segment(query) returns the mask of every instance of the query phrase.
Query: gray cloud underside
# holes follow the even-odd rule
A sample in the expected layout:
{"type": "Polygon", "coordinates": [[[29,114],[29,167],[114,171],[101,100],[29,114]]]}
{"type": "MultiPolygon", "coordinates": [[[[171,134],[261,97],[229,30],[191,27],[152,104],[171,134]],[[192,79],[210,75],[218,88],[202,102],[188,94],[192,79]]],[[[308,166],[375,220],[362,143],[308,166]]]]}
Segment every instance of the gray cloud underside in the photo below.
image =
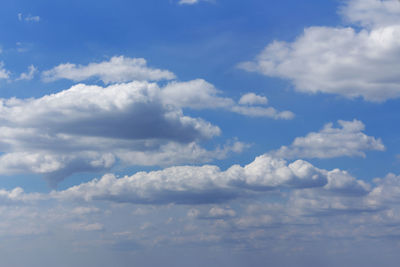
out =
{"type": "MultiPolygon", "coordinates": [[[[77,85],[67,90],[51,95],[36,99],[0,99],[0,106],[1,139],[0,148],[4,154],[0,156],[0,173],[26,172],[41,173],[62,178],[77,171],[96,171],[111,167],[119,154],[123,155],[127,153],[139,152],[157,155],[157,150],[163,149],[163,154],[170,147],[169,156],[172,156],[174,151],[185,151],[185,146],[198,147],[197,151],[202,150],[196,142],[208,139],[220,134],[220,129],[201,119],[185,116],[180,108],[172,105],[165,105],[160,97],[160,88],[155,84],[144,82],[131,82],[133,83],[113,85],[105,88],[97,86],[77,85]]],[[[136,164],[140,164],[144,161],[139,158],[136,164]]],[[[131,157],[130,161],[134,164],[135,159],[131,157]]]]}
{"type": "Polygon", "coordinates": [[[229,142],[212,150],[205,150],[199,143],[222,134],[219,128],[200,118],[194,118],[184,115],[183,109],[221,109],[249,116],[270,117],[277,119],[290,119],[294,115],[288,111],[280,112],[271,107],[263,107],[267,103],[265,97],[249,94],[239,104],[229,98],[219,96],[221,92],[208,82],[200,79],[187,82],[172,82],[161,88],[155,83],[137,81],[110,85],[106,87],[79,84],[60,92],[35,99],[0,99],[0,152],[0,173],[41,173],[53,184],[76,172],[95,172],[107,170],[120,160],[127,165],[160,166],[189,163],[202,163],[226,157],[230,152],[240,152],[248,146],[239,142],[229,142]]]}

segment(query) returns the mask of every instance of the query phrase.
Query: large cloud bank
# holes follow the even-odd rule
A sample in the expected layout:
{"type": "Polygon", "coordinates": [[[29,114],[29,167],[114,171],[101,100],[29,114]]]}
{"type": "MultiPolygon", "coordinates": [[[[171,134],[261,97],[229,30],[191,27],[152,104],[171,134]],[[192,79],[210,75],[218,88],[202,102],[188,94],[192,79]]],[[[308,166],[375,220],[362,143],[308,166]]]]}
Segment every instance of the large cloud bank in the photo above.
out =
{"type": "Polygon", "coordinates": [[[253,61],[241,63],[240,68],[250,71],[255,71],[268,76],[281,78],[290,80],[297,91],[308,93],[314,93],[318,92],[341,95],[347,98],[361,97],[369,101],[379,102],[400,97],[400,18],[400,2],[396,0],[354,0],[347,2],[340,12],[354,27],[326,27],[318,26],[306,28],[303,34],[292,42],[275,41],[267,46],[253,61]],[[356,26],[362,26],[359,31],[356,26]]]}

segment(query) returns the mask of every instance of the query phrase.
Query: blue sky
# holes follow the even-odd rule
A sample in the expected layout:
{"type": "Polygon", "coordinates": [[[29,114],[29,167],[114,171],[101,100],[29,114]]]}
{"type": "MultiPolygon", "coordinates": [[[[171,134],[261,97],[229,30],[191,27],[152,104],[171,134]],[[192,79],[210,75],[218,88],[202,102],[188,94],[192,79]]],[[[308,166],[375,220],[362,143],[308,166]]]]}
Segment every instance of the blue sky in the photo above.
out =
{"type": "Polygon", "coordinates": [[[398,261],[400,209],[400,141],[398,134],[400,87],[400,3],[396,0],[257,1],[197,0],[138,1],[3,1],[0,16],[0,213],[1,258],[6,266],[158,266],[166,262],[172,266],[395,266],[398,261]]]}

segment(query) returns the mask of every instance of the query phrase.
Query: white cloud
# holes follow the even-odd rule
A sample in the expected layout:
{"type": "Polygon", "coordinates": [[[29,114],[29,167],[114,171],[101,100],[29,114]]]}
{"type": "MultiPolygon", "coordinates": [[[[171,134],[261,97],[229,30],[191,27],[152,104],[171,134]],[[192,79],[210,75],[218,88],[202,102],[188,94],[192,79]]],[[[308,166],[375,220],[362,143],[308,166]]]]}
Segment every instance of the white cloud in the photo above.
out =
{"type": "Polygon", "coordinates": [[[377,185],[371,192],[368,197],[368,201],[370,205],[377,206],[388,205],[392,205],[395,203],[400,203],[400,176],[390,173],[385,178],[381,179],[374,179],[377,185]]]}
{"type": "Polygon", "coordinates": [[[28,72],[24,73],[21,74],[17,80],[31,80],[33,79],[36,72],[37,72],[37,68],[33,65],[30,65],[28,68],[28,72]]]}
{"type": "Polygon", "coordinates": [[[8,191],[4,189],[0,189],[0,205],[4,205],[22,203],[20,204],[25,203],[32,204],[32,202],[46,198],[46,197],[48,197],[38,193],[25,193],[23,189],[19,187],[17,187],[13,189],[9,191],[8,191]]]}
{"type": "Polygon", "coordinates": [[[277,157],[288,158],[331,158],[345,156],[358,156],[365,157],[365,151],[372,150],[383,151],[385,148],[381,140],[367,135],[362,132],[365,128],[365,126],[362,122],[357,120],[349,121],[345,121],[339,120],[338,123],[342,128],[334,128],[332,123],[327,124],[318,132],[312,132],[303,137],[297,137],[290,146],[283,146],[279,149],[270,153],[271,154],[277,157]]]}
{"type": "Polygon", "coordinates": [[[148,172],[140,172],[130,176],[118,178],[110,174],[103,176],[100,180],[96,179],[90,182],[75,186],[63,191],[52,193],[54,197],[62,199],[93,200],[97,199],[142,204],[166,204],[170,203],[185,204],[219,203],[258,192],[274,190],[281,187],[298,188],[322,187],[328,183],[328,171],[321,170],[304,161],[299,160],[289,164],[284,161],[264,155],[256,158],[253,162],[243,167],[235,165],[223,172],[216,166],[207,165],[199,167],[191,166],[172,167],[160,171],[148,172]]]}
{"type": "Polygon", "coordinates": [[[197,142],[211,138],[220,134],[220,129],[201,119],[184,116],[179,107],[163,104],[160,89],[156,84],[144,82],[131,82],[133,83],[113,85],[108,87],[77,85],[65,91],[35,99],[0,99],[0,122],[2,126],[0,133],[0,150],[5,153],[0,156],[0,173],[32,172],[45,175],[50,181],[58,181],[75,172],[92,171],[100,171],[111,167],[118,157],[127,163],[135,165],[172,164],[174,153],[183,152],[178,159],[184,162],[186,156],[189,160],[194,160],[195,155],[207,161],[215,157],[222,157],[231,151],[239,151],[245,146],[239,142],[223,149],[212,152],[202,149],[197,142]]]}
{"type": "Polygon", "coordinates": [[[185,5],[191,5],[196,4],[200,1],[198,0],[180,0],[179,3],[179,4],[183,5],[187,4],[185,5]]]}
{"type": "Polygon", "coordinates": [[[358,23],[365,27],[383,27],[392,25],[396,25],[400,24],[400,5],[398,0],[350,0],[352,1],[347,1],[346,6],[339,11],[349,22],[354,23],[358,23]]]}
{"type": "Polygon", "coordinates": [[[0,79],[9,79],[10,75],[10,72],[4,68],[4,62],[0,62],[0,79]]]}
{"type": "Polygon", "coordinates": [[[34,16],[30,15],[25,16],[21,13],[19,13],[17,14],[18,18],[19,21],[23,21],[23,20],[27,22],[38,22],[42,19],[38,16],[34,16]]]}
{"type": "Polygon", "coordinates": [[[98,223],[90,223],[92,224],[84,223],[72,223],[74,224],[67,225],[67,228],[74,231],[98,231],[103,230],[104,226],[102,224],[98,223]]]}
{"type": "Polygon", "coordinates": [[[25,21],[39,22],[40,21],[40,17],[39,16],[35,16],[29,15],[25,18],[25,21]]]}
{"type": "Polygon", "coordinates": [[[236,212],[233,210],[229,208],[215,207],[213,207],[209,210],[208,215],[212,218],[217,218],[230,217],[234,217],[236,216],[236,212]]]}
{"type": "Polygon", "coordinates": [[[157,150],[143,151],[132,151],[122,150],[116,152],[117,157],[125,163],[125,164],[147,166],[170,166],[174,164],[184,164],[190,163],[195,164],[209,162],[215,159],[223,159],[233,153],[240,153],[250,146],[241,142],[236,141],[225,144],[222,148],[218,146],[215,150],[208,150],[202,147],[198,144],[194,142],[187,144],[173,143],[169,143],[160,146],[157,150]]]}
{"type": "Polygon", "coordinates": [[[152,172],[141,172],[121,178],[110,175],[61,191],[39,194],[35,197],[19,188],[12,190],[0,190],[0,235],[4,237],[18,237],[27,242],[23,237],[37,235],[45,238],[51,236],[52,246],[55,240],[74,240],[74,248],[89,250],[88,244],[95,243],[96,247],[112,244],[114,249],[137,249],[139,245],[150,249],[156,246],[160,248],[198,244],[225,248],[227,244],[240,250],[270,246],[276,248],[278,241],[280,249],[286,252],[292,241],[297,245],[311,242],[325,242],[358,239],[363,242],[372,238],[383,241],[388,237],[393,238],[394,230],[400,221],[400,200],[398,196],[400,178],[393,174],[381,179],[377,179],[374,188],[344,171],[336,169],[331,171],[319,169],[304,161],[300,160],[290,163],[264,155],[244,167],[235,165],[223,172],[217,166],[188,166],[174,167],[152,172]],[[82,205],[89,200],[90,206],[82,205]],[[96,231],[102,231],[100,238],[96,231]],[[132,212],[139,207],[140,211],[132,212]]]}
{"type": "Polygon", "coordinates": [[[358,194],[362,195],[368,193],[371,189],[370,185],[365,182],[361,180],[358,180],[350,175],[348,172],[337,169],[334,169],[327,174],[328,183],[324,187],[324,189],[338,193],[344,194],[348,194],[353,196],[358,194]]]}
{"type": "Polygon", "coordinates": [[[201,79],[197,79],[187,82],[171,82],[162,91],[164,102],[167,104],[176,105],[183,108],[202,109],[223,109],[243,115],[254,117],[267,117],[275,119],[292,119],[295,115],[289,111],[278,111],[272,107],[268,107],[252,106],[258,104],[267,105],[267,98],[250,93],[245,95],[240,99],[238,104],[230,98],[220,97],[220,91],[216,89],[213,85],[201,79]]]}
{"type": "MultiPolygon", "coordinates": [[[[199,79],[187,82],[171,82],[161,88],[155,83],[137,81],[112,85],[105,87],[79,84],[61,92],[35,99],[0,99],[0,122],[2,126],[0,133],[0,151],[4,152],[0,157],[0,173],[34,173],[41,174],[53,185],[71,174],[78,172],[97,172],[109,169],[117,162],[127,165],[163,166],[190,163],[202,163],[227,157],[231,153],[239,153],[249,145],[236,141],[228,143],[213,150],[207,150],[201,147],[199,142],[220,135],[221,129],[199,118],[192,118],[184,115],[182,109],[222,109],[244,115],[270,117],[276,119],[291,119],[294,114],[288,111],[278,112],[273,108],[238,104],[232,99],[219,96],[220,92],[211,84],[203,80],[199,79]]],[[[263,97],[250,94],[253,103],[265,102],[263,97]]],[[[19,77],[27,79],[33,76],[36,68],[31,65],[30,72],[19,77]]]]}
{"type": "Polygon", "coordinates": [[[256,71],[268,76],[284,78],[292,81],[298,91],[308,93],[315,93],[320,92],[341,95],[348,98],[362,97],[369,101],[384,101],[391,98],[400,97],[400,20],[398,15],[400,11],[400,2],[393,0],[384,1],[376,0],[349,0],[341,12],[349,20],[354,23],[360,23],[366,27],[359,31],[350,27],[345,28],[339,27],[310,27],[305,29],[303,34],[292,43],[277,41],[272,42],[258,55],[254,61],[241,63],[239,67],[248,71],[256,71]]]}
{"type": "MultiPolygon", "coordinates": [[[[198,79],[185,82],[173,81],[168,83],[161,91],[161,98],[163,103],[181,108],[202,109],[223,109],[243,115],[254,117],[267,117],[275,119],[292,119],[295,115],[289,111],[279,111],[272,107],[263,107],[254,105],[266,105],[268,101],[266,97],[257,95],[253,93],[244,94],[237,104],[233,99],[220,96],[221,92],[213,85],[202,79],[198,79]]],[[[110,58],[110,61],[98,63],[91,63],[86,66],[77,65],[69,63],[60,65],[50,70],[42,72],[42,78],[46,81],[52,81],[63,78],[75,81],[81,81],[96,77],[100,78],[104,83],[127,82],[135,80],[155,81],[162,80],[170,80],[175,79],[175,75],[167,70],[163,70],[148,68],[145,60],[141,58],[126,58],[122,56],[110,58]]]]}
{"type": "Polygon", "coordinates": [[[325,190],[310,190],[300,190],[292,192],[286,208],[288,212],[296,217],[309,216],[313,216],[317,218],[325,216],[335,216],[339,214],[353,214],[353,217],[357,217],[363,212],[377,212],[376,207],[369,205],[365,198],[367,197],[365,193],[361,195],[357,195],[333,194],[325,190]]]}
{"type": "Polygon", "coordinates": [[[107,84],[112,83],[127,82],[135,80],[147,81],[169,80],[174,79],[175,75],[170,71],[151,68],[148,67],[145,59],[141,58],[130,58],[122,56],[114,56],[109,61],[105,61],[98,63],[91,63],[85,66],[72,64],[71,63],[61,64],[49,70],[43,72],[42,75],[43,80],[47,82],[54,81],[60,79],[68,79],[76,82],[83,81],[93,78],[98,78],[107,84]]]}
{"type": "Polygon", "coordinates": [[[257,95],[253,93],[247,93],[240,98],[239,103],[239,104],[244,105],[265,105],[268,103],[268,99],[266,97],[257,95]]]}
{"type": "Polygon", "coordinates": [[[166,104],[174,105],[185,108],[199,109],[203,109],[226,108],[235,105],[233,99],[220,97],[218,96],[221,92],[216,89],[213,85],[202,79],[197,79],[192,81],[184,82],[171,82],[164,88],[162,92],[164,100],[166,104]]]}

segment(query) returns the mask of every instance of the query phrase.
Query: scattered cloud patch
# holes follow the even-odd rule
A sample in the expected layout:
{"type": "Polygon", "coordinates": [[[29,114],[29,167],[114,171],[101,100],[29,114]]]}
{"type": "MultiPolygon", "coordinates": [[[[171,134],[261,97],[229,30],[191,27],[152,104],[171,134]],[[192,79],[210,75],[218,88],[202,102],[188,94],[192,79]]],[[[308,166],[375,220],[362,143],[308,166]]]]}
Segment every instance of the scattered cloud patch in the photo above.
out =
{"type": "Polygon", "coordinates": [[[278,111],[272,107],[253,106],[256,105],[266,105],[268,101],[266,97],[256,95],[253,93],[245,94],[237,103],[231,98],[220,97],[221,92],[214,87],[213,85],[202,79],[198,79],[187,82],[172,82],[167,85],[162,92],[165,103],[176,105],[183,108],[200,109],[223,109],[243,115],[254,117],[267,117],[275,119],[292,119],[295,115],[289,111],[278,111]]]}
{"type": "MultiPolygon", "coordinates": [[[[243,115],[254,117],[267,117],[275,119],[292,119],[295,115],[289,111],[279,111],[272,107],[262,107],[268,103],[268,99],[263,96],[259,96],[253,93],[246,94],[236,103],[233,99],[225,97],[221,97],[221,91],[217,90],[213,85],[202,79],[191,80],[186,82],[174,81],[170,82],[162,88],[161,97],[164,104],[182,108],[199,109],[223,109],[243,115]]],[[[141,58],[126,58],[122,56],[112,58],[108,61],[99,63],[91,63],[86,66],[72,64],[68,63],[59,65],[50,70],[42,72],[42,79],[48,82],[60,79],[69,79],[75,81],[81,81],[96,77],[106,83],[128,82],[137,80],[142,81],[150,81],[171,80],[175,79],[175,75],[171,71],[148,68],[145,60],[141,58]]]]}
{"type": "Polygon", "coordinates": [[[303,137],[297,137],[290,146],[283,146],[279,149],[269,153],[277,157],[288,158],[330,158],[347,156],[352,157],[356,156],[365,157],[365,151],[371,150],[384,151],[385,147],[380,139],[369,136],[363,133],[365,126],[362,122],[357,120],[349,121],[338,120],[339,128],[334,128],[332,123],[328,123],[318,132],[312,132],[303,137]]]}
{"type": "Polygon", "coordinates": [[[272,77],[278,77],[290,80],[294,85],[297,91],[308,93],[315,93],[319,92],[342,95],[347,98],[361,97],[368,101],[380,102],[400,96],[400,22],[399,18],[400,2],[396,0],[369,0],[365,1],[357,0],[352,0],[347,2],[341,12],[348,21],[365,27],[360,30],[350,27],[310,27],[305,29],[303,34],[293,42],[274,41],[270,44],[257,56],[255,60],[239,64],[239,68],[260,73],[272,77]]]}
{"type": "Polygon", "coordinates": [[[28,68],[28,72],[20,74],[19,78],[16,80],[31,80],[33,79],[35,74],[36,74],[38,70],[34,65],[30,65],[28,68]]]}
{"type": "Polygon", "coordinates": [[[104,227],[102,224],[98,223],[94,223],[90,224],[86,223],[75,223],[67,226],[67,228],[68,228],[73,231],[99,231],[104,229],[104,227]]]}
{"type": "Polygon", "coordinates": [[[49,82],[61,79],[68,79],[77,82],[84,81],[93,78],[98,78],[106,84],[115,83],[127,82],[135,80],[146,81],[170,80],[175,78],[175,75],[170,71],[151,68],[147,66],[147,61],[142,58],[130,58],[122,56],[113,56],[110,60],[97,63],[91,63],[85,66],[68,63],[59,65],[42,73],[42,77],[44,81],[49,82]]]}
{"type": "Polygon", "coordinates": [[[6,69],[4,67],[4,62],[0,62],[0,79],[9,79],[10,77],[10,72],[6,69]]]}
{"type": "Polygon", "coordinates": [[[19,21],[34,22],[38,22],[42,19],[38,16],[34,16],[30,15],[25,16],[21,13],[18,13],[17,16],[19,21]]]}
{"type": "Polygon", "coordinates": [[[178,3],[181,5],[191,5],[199,3],[199,0],[180,0],[178,3]]]}
{"type": "Polygon", "coordinates": [[[265,105],[268,103],[268,99],[266,97],[257,95],[253,93],[247,93],[240,98],[239,103],[241,105],[265,105]]]}

